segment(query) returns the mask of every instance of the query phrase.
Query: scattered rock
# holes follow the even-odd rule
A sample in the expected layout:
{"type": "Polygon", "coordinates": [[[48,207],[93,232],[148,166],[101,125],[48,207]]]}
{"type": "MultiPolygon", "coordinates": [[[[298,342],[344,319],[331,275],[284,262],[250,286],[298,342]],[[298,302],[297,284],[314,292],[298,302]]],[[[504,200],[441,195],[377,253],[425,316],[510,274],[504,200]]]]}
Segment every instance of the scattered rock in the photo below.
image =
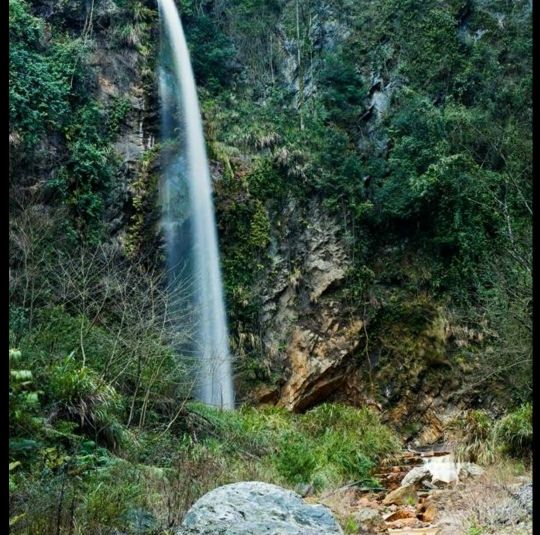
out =
{"type": "Polygon", "coordinates": [[[508,498],[494,508],[491,516],[490,523],[494,525],[514,525],[526,522],[532,515],[532,483],[528,483],[520,486],[515,490],[508,492],[508,498]]]}
{"type": "Polygon", "coordinates": [[[305,497],[311,495],[313,492],[313,486],[309,484],[298,484],[295,488],[295,492],[301,496],[301,497],[305,497]]]}
{"type": "Polygon", "coordinates": [[[387,522],[386,525],[390,528],[395,528],[414,527],[418,525],[418,520],[414,517],[408,517],[391,522],[387,522]]]}
{"type": "Polygon", "coordinates": [[[379,502],[364,496],[359,499],[358,500],[355,505],[358,507],[368,508],[377,510],[381,508],[379,502]]]}
{"type": "Polygon", "coordinates": [[[423,522],[429,523],[433,522],[437,515],[438,511],[437,507],[429,501],[421,505],[419,512],[418,511],[417,518],[423,522]]]}
{"type": "Polygon", "coordinates": [[[521,506],[528,514],[532,515],[532,481],[527,483],[519,486],[516,491],[511,494],[518,502],[521,506]]]}
{"type": "Polygon", "coordinates": [[[418,497],[413,485],[406,486],[402,486],[390,492],[384,499],[382,503],[385,505],[410,505],[416,503],[418,497]]]}
{"type": "Polygon", "coordinates": [[[414,535],[438,535],[442,532],[439,527],[430,527],[424,528],[416,528],[394,529],[388,529],[389,534],[414,535]]]}
{"type": "Polygon", "coordinates": [[[423,480],[431,479],[431,473],[428,466],[424,465],[415,467],[407,473],[401,482],[401,486],[406,486],[423,482],[423,480]]]}
{"type": "Polygon", "coordinates": [[[364,529],[373,530],[383,529],[385,525],[384,521],[380,515],[377,511],[373,509],[368,507],[364,507],[353,514],[353,519],[364,529]]]}
{"type": "Polygon", "coordinates": [[[384,517],[385,522],[393,522],[397,520],[400,520],[408,518],[416,518],[416,514],[415,514],[414,510],[404,509],[398,509],[398,510],[384,517]]]}
{"type": "Polygon", "coordinates": [[[463,463],[459,466],[459,470],[458,474],[460,479],[465,479],[469,477],[475,477],[480,476],[484,473],[484,469],[477,465],[473,463],[463,463]]]}
{"type": "Polygon", "coordinates": [[[306,503],[296,494],[275,485],[261,482],[240,482],[219,487],[203,496],[192,506],[175,535],[319,535],[323,533],[327,535],[343,535],[342,531],[328,508],[322,505],[311,505],[306,503]]]}

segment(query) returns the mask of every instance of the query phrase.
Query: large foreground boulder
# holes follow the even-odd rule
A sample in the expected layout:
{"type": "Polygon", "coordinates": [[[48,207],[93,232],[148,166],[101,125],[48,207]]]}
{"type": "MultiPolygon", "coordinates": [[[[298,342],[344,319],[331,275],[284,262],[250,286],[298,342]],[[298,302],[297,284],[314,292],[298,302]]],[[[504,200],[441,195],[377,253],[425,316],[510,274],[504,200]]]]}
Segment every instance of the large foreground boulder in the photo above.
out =
{"type": "Polygon", "coordinates": [[[260,482],[240,482],[216,488],[199,499],[190,509],[176,535],[344,535],[328,508],[322,505],[313,505],[305,503],[299,495],[272,484],[260,482]]]}

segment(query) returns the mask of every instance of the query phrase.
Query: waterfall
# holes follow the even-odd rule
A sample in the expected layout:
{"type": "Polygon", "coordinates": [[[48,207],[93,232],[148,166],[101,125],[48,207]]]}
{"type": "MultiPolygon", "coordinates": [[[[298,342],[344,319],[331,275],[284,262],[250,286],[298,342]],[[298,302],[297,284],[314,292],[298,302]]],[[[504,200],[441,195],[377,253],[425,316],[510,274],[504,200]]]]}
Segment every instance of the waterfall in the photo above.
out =
{"type": "Polygon", "coordinates": [[[216,227],[212,197],[211,180],[195,83],[188,49],[179,15],[173,0],[158,0],[162,27],[162,50],[159,73],[163,137],[174,139],[173,144],[169,143],[169,156],[163,166],[161,186],[162,226],[165,237],[169,271],[176,277],[182,261],[189,266],[189,271],[193,274],[192,299],[194,314],[194,352],[196,359],[198,398],[205,403],[226,408],[234,408],[234,395],[226,318],[220,269],[216,227]]]}

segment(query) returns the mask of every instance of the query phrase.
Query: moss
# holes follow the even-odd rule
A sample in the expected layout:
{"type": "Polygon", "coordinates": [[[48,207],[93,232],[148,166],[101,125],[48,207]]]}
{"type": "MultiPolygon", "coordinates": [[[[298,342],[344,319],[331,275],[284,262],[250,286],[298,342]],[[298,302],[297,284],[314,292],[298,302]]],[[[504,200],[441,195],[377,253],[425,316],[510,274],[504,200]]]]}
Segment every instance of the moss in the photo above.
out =
{"type": "MultiPolygon", "coordinates": [[[[209,159],[214,160],[221,164],[223,167],[223,177],[226,179],[232,179],[234,176],[234,172],[233,167],[231,161],[231,148],[224,144],[217,141],[208,141],[208,155],[209,159]]],[[[234,149],[232,152],[234,153],[234,149]]]]}
{"type": "Polygon", "coordinates": [[[132,196],[131,207],[132,212],[127,229],[125,247],[126,253],[133,258],[137,256],[146,245],[155,243],[156,229],[155,224],[160,212],[158,203],[159,193],[159,175],[155,170],[157,160],[160,156],[161,145],[156,144],[141,155],[134,180],[131,185],[132,196]]]}

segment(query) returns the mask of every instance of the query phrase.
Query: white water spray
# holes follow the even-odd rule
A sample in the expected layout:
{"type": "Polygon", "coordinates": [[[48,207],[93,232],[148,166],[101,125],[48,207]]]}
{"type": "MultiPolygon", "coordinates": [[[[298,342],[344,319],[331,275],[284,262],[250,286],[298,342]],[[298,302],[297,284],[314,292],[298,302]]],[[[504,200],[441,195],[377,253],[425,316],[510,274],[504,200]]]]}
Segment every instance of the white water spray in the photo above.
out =
{"type": "Polygon", "coordinates": [[[179,244],[182,240],[182,225],[178,215],[182,183],[182,170],[187,182],[187,195],[189,207],[189,246],[186,252],[190,255],[194,279],[194,303],[196,328],[196,352],[198,356],[198,398],[205,403],[226,408],[234,408],[234,396],[227,328],[219,261],[216,226],[212,198],[211,180],[195,83],[188,49],[179,15],[173,0],[158,0],[165,42],[170,53],[172,75],[168,78],[163,64],[160,73],[160,92],[162,101],[163,125],[171,132],[178,128],[184,145],[184,154],[176,158],[175,162],[164,169],[162,184],[163,227],[165,234],[169,267],[178,265],[179,244]],[[182,118],[175,117],[167,103],[172,100],[182,118]]]}

